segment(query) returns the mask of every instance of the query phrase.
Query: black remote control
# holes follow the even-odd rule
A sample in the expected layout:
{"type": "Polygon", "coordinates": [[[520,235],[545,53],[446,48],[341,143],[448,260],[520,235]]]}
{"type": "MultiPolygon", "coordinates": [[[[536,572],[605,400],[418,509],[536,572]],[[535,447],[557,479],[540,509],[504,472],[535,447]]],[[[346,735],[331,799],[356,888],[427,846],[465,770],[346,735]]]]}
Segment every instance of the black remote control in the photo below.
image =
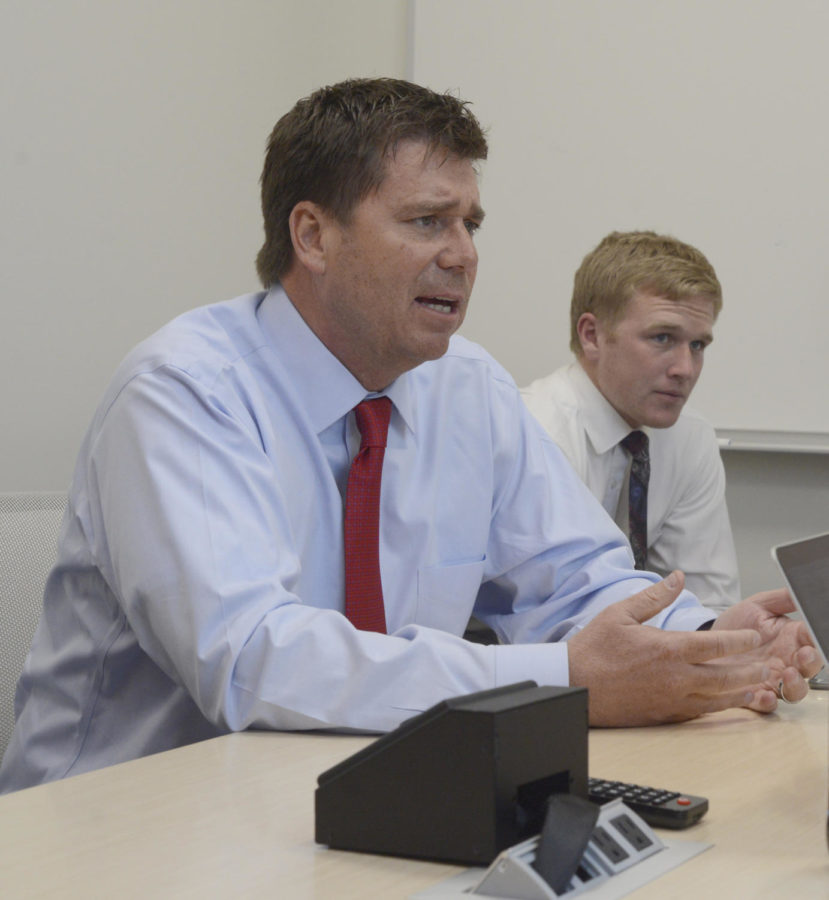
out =
{"type": "Polygon", "coordinates": [[[708,810],[708,802],[706,798],[660,789],[591,777],[588,786],[589,798],[593,803],[602,804],[619,798],[651,826],[674,829],[683,829],[696,823],[708,810]]]}

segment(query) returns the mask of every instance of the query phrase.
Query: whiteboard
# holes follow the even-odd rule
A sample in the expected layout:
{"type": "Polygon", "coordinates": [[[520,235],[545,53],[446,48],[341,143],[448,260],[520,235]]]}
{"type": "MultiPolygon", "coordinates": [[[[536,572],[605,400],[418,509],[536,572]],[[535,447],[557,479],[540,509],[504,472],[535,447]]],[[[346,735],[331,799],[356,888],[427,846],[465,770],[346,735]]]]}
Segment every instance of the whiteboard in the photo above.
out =
{"type": "Polygon", "coordinates": [[[477,241],[482,261],[464,334],[484,345],[524,384],[570,359],[568,310],[574,272],[583,257],[609,231],[647,228],[672,234],[701,248],[716,268],[724,289],[724,307],[692,402],[724,433],[733,428],[751,434],[782,432],[828,444],[829,227],[829,4],[818,0],[687,0],[509,0],[414,0],[412,78],[436,89],[458,91],[489,130],[490,158],[482,167],[481,191],[487,219],[477,241]]]}

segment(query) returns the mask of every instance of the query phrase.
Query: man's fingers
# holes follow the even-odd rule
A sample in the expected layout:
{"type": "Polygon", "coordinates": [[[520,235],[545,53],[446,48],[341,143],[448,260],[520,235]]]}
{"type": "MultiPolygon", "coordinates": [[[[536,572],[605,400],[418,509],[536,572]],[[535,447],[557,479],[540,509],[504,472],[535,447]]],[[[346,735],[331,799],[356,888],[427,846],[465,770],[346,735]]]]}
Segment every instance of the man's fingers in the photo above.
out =
{"type": "Polygon", "coordinates": [[[721,711],[727,709],[744,707],[748,706],[753,708],[755,701],[755,691],[748,687],[744,687],[737,690],[719,693],[696,698],[694,702],[695,712],[691,715],[682,716],[682,718],[690,718],[694,716],[721,711]]]}
{"type": "MultiPolygon", "coordinates": [[[[796,669],[790,667],[785,669],[781,678],[783,695],[788,703],[795,703],[803,700],[808,693],[809,689],[808,683],[802,678],[796,669]]],[[[781,690],[778,683],[777,691],[781,690]]]]}
{"type": "Polygon", "coordinates": [[[753,602],[764,609],[776,615],[784,615],[790,612],[794,611],[795,607],[790,594],[786,589],[782,588],[758,593],[749,598],[753,602]]]}
{"type": "Polygon", "coordinates": [[[621,602],[625,610],[636,621],[641,624],[647,621],[672,603],[680,594],[684,586],[684,575],[680,570],[676,570],[659,582],[632,596],[621,602]]]}
{"type": "Polygon", "coordinates": [[[768,683],[771,676],[771,672],[768,666],[762,663],[742,663],[738,664],[728,661],[717,661],[696,667],[693,678],[696,683],[696,691],[712,694],[730,693],[758,688],[768,683]]]}
{"type": "Polygon", "coordinates": [[[822,669],[822,660],[819,654],[810,646],[802,646],[795,654],[794,662],[795,666],[804,678],[810,678],[819,673],[822,669]]]}
{"type": "Polygon", "coordinates": [[[806,678],[810,678],[818,673],[823,665],[822,656],[814,646],[805,623],[801,621],[797,623],[796,641],[800,646],[792,657],[791,664],[806,678]]]}
{"type": "Polygon", "coordinates": [[[674,644],[673,650],[680,659],[688,663],[701,663],[720,658],[748,652],[757,648],[761,642],[760,634],[750,629],[735,630],[692,632],[666,632],[674,644]]]}
{"type": "Polygon", "coordinates": [[[760,713],[769,713],[774,711],[778,705],[778,699],[776,693],[767,689],[759,689],[754,692],[753,698],[749,703],[745,704],[747,708],[760,713]]]}

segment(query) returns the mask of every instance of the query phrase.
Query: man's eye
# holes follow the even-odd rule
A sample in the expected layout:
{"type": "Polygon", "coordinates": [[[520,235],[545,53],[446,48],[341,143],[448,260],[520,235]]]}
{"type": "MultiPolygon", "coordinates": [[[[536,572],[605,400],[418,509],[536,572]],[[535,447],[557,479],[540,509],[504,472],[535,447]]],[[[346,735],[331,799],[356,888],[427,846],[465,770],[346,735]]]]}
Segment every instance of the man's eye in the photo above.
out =
{"type": "Polygon", "coordinates": [[[428,216],[423,216],[413,219],[413,223],[419,226],[425,227],[429,227],[435,225],[437,220],[434,215],[426,215],[428,216]]]}
{"type": "Polygon", "coordinates": [[[478,231],[482,225],[480,223],[472,220],[466,220],[464,224],[469,234],[474,236],[478,231]]]}
{"type": "Polygon", "coordinates": [[[666,333],[661,333],[652,336],[653,341],[658,344],[667,344],[670,339],[670,335],[666,333]]]}
{"type": "Polygon", "coordinates": [[[699,340],[697,341],[692,341],[690,346],[693,352],[700,352],[704,351],[707,345],[704,341],[699,340]]]}

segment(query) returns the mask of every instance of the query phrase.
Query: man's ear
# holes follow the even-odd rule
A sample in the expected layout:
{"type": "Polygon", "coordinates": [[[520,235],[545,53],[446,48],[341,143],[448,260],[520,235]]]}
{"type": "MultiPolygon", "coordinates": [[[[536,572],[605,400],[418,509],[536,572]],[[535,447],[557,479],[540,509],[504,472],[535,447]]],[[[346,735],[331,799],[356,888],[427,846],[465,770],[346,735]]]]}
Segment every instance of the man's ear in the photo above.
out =
{"type": "Polygon", "coordinates": [[[289,227],[296,261],[314,274],[324,274],[327,265],[328,233],[333,221],[331,216],[318,205],[310,201],[300,201],[292,210],[289,217],[289,227]]]}
{"type": "Polygon", "coordinates": [[[596,358],[599,352],[599,337],[600,325],[596,317],[593,313],[588,312],[582,314],[578,320],[576,328],[581,347],[581,354],[584,359],[592,361],[596,358]]]}

